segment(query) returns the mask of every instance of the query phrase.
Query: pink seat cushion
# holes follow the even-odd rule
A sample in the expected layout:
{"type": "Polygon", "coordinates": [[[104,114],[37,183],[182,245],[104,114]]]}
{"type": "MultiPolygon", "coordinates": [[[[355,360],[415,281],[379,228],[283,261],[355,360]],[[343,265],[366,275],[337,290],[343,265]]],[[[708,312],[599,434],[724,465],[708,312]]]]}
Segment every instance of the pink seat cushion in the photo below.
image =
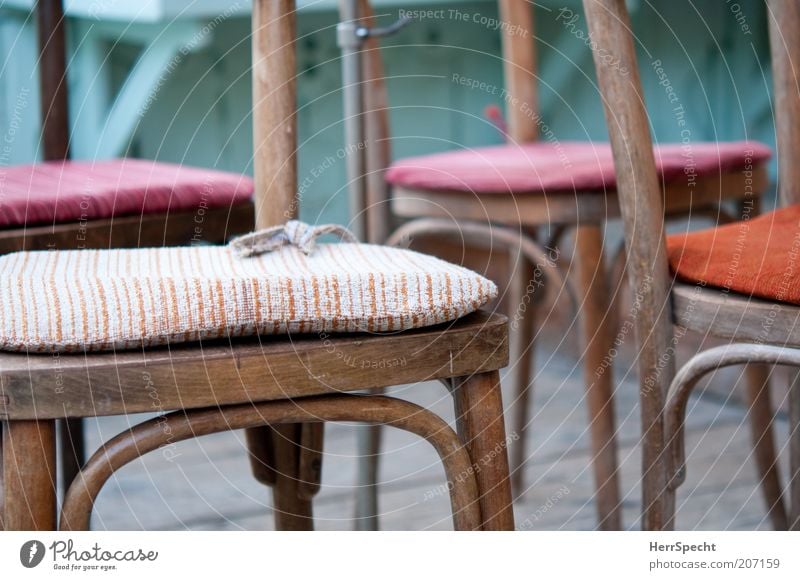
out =
{"type": "MultiPolygon", "coordinates": [[[[615,189],[616,183],[612,153],[609,143],[575,142],[538,142],[518,145],[503,145],[442,153],[403,159],[393,164],[387,173],[387,180],[393,185],[416,190],[487,193],[556,193],[615,189]]],[[[656,163],[663,179],[667,182],[685,180],[692,174],[698,177],[724,171],[745,169],[770,158],[771,149],[757,141],[660,145],[655,148],[656,163]]]]}
{"type": "Polygon", "coordinates": [[[31,165],[9,167],[0,173],[0,227],[5,228],[39,224],[61,223],[136,215],[186,211],[202,208],[225,207],[251,199],[254,187],[251,178],[242,175],[138,159],[118,159],[109,161],[87,162],[49,162],[31,165]]]}

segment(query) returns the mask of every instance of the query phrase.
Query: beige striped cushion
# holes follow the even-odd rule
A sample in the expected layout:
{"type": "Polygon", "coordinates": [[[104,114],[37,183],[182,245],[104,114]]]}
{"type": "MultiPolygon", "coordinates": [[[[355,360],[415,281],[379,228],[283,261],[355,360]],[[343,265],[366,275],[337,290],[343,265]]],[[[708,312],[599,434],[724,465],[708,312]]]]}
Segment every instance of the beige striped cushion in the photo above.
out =
{"type": "Polygon", "coordinates": [[[0,258],[0,348],[8,350],[69,351],[120,349],[231,336],[262,334],[375,331],[395,331],[450,321],[477,309],[496,295],[496,286],[478,274],[432,257],[402,249],[352,244],[319,244],[309,256],[292,245],[249,258],[237,257],[229,247],[195,247],[121,250],[91,250],[14,253],[0,258]]]}

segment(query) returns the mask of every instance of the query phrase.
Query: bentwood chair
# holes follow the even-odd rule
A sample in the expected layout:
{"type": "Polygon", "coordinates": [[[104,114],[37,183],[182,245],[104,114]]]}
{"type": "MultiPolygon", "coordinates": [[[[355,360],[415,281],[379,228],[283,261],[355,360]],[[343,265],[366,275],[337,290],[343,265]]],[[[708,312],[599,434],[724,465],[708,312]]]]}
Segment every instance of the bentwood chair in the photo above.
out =
{"type": "MultiPolygon", "coordinates": [[[[526,0],[498,0],[502,21],[509,25],[501,30],[507,123],[494,123],[507,129],[505,145],[472,148],[394,161],[385,173],[392,194],[375,182],[381,175],[377,163],[386,156],[386,140],[367,133],[367,153],[374,156],[366,194],[368,231],[372,239],[387,239],[390,245],[415,240],[453,239],[470,247],[507,248],[513,265],[507,311],[513,329],[511,382],[515,393],[510,423],[512,432],[523,433],[530,420],[530,401],[539,294],[545,283],[559,289],[564,283],[557,267],[567,260],[555,260],[561,238],[568,230],[574,233],[574,252],[566,288],[578,312],[591,439],[598,520],[601,529],[622,528],[613,407],[613,374],[607,363],[616,324],[611,293],[618,297],[625,253],[617,252],[615,278],[605,266],[604,223],[620,215],[611,147],[607,142],[560,142],[538,113],[537,68],[532,4],[526,0]],[[408,221],[389,236],[390,225],[398,218],[408,221]],[[546,132],[546,139],[538,140],[539,132],[546,132]]],[[[734,221],[724,204],[736,204],[745,216],[756,210],[761,195],[768,187],[766,163],[771,151],[762,144],[744,141],[701,143],[678,144],[658,145],[654,149],[665,216],[709,215],[716,221],[734,221]],[[746,178],[741,169],[752,164],[752,178],[746,178]]],[[[367,46],[365,52],[364,102],[368,128],[378,134],[387,127],[384,79],[376,46],[367,46]]],[[[517,493],[524,491],[524,463],[529,459],[523,436],[510,447],[512,475],[517,493]]],[[[759,395],[767,378],[763,367],[751,366],[746,369],[748,389],[753,405],[767,404],[759,395]]],[[[771,428],[766,413],[753,414],[754,433],[763,434],[771,428]]],[[[762,468],[765,475],[775,459],[759,434],[756,439],[765,458],[762,468]]]]}
{"type": "Polygon", "coordinates": [[[61,0],[41,0],[37,5],[40,62],[39,71],[43,153],[44,163],[21,167],[5,167],[3,208],[0,217],[0,254],[23,250],[151,246],[196,243],[218,243],[251,229],[253,220],[252,180],[242,175],[188,168],[184,171],[175,165],[140,160],[70,161],[65,30],[65,19],[61,0]]]}
{"type": "MultiPolygon", "coordinates": [[[[311,498],[318,488],[321,430],[314,428],[324,421],[355,421],[390,424],[425,437],[441,455],[449,483],[456,529],[514,529],[498,369],[507,363],[507,327],[503,316],[478,312],[451,325],[386,335],[345,335],[324,341],[314,335],[262,341],[255,338],[231,342],[102,354],[51,355],[0,354],[0,416],[3,420],[3,511],[6,530],[54,529],[56,525],[54,421],[58,419],[139,412],[152,409],[152,398],[142,386],[143,375],[156,386],[162,407],[173,412],[118,435],[91,457],[69,489],[61,510],[61,529],[87,529],[94,499],[107,478],[123,465],[165,443],[232,429],[246,428],[257,479],[272,485],[278,529],[311,529],[311,498]],[[441,380],[453,396],[457,420],[457,435],[444,421],[423,408],[391,397],[354,395],[347,392],[435,379],[441,380]],[[389,373],[342,364],[338,355],[366,360],[390,359],[403,352],[409,363],[389,373]],[[65,387],[59,396],[52,395],[56,379],[65,387]],[[265,439],[263,425],[275,430],[265,439]]],[[[278,225],[297,211],[295,5],[291,0],[257,0],[253,6],[253,112],[257,226],[278,225]]]]}
{"type": "MultiPolygon", "coordinates": [[[[624,0],[583,0],[591,35],[597,46],[594,58],[613,151],[629,261],[629,280],[641,300],[636,319],[638,338],[641,410],[643,421],[643,526],[649,530],[666,529],[674,526],[675,491],[686,475],[682,429],[689,394],[700,378],[720,367],[753,363],[800,365],[800,338],[797,324],[800,314],[796,267],[796,241],[800,232],[800,170],[796,161],[800,150],[800,94],[796,70],[800,57],[800,7],[793,0],[772,0],[767,3],[773,70],[778,153],[780,199],[786,207],[741,224],[731,224],[704,231],[664,236],[663,204],[641,84],[638,74],[630,21],[624,0]],[[727,345],[699,352],[675,374],[674,349],[680,334],[673,331],[673,325],[730,341],[727,345]],[[622,75],[599,58],[598,53],[613,54],[632,74],[622,75]]],[[[767,507],[776,528],[800,529],[800,393],[796,379],[789,391],[791,512],[787,519],[774,460],[769,466],[767,507]]],[[[760,398],[769,401],[765,391],[760,398]]]]}
{"type": "MultiPolygon", "coordinates": [[[[80,162],[70,161],[65,30],[65,19],[61,0],[44,0],[37,3],[39,50],[40,109],[42,120],[43,163],[4,168],[2,209],[0,213],[0,255],[22,250],[167,246],[194,243],[219,243],[250,230],[253,223],[252,180],[246,176],[141,160],[125,159],[80,162]]],[[[61,464],[65,481],[71,481],[85,457],[83,429],[80,419],[61,422],[62,457],[61,464]]]]}

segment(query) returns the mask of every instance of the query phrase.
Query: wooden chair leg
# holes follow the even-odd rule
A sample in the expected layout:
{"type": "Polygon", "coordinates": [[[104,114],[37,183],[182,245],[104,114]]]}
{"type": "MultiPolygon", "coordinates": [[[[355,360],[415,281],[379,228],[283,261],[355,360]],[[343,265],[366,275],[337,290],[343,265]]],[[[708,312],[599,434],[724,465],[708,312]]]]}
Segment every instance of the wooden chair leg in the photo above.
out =
{"type": "Polygon", "coordinates": [[[51,420],[45,421],[26,420],[3,422],[4,521],[6,530],[25,531],[48,531],[56,529],[56,475],[55,422],[51,420]]]}
{"type": "Polygon", "coordinates": [[[308,531],[313,530],[312,500],[304,497],[301,491],[301,484],[299,468],[300,464],[302,424],[290,424],[273,427],[273,443],[275,452],[274,463],[276,482],[273,488],[273,499],[276,529],[283,531],[308,531]]]}
{"type": "Polygon", "coordinates": [[[84,429],[84,421],[80,418],[72,418],[58,421],[60,455],[59,456],[59,471],[64,492],[65,493],[78,474],[86,459],[84,429]]]}
{"type": "Polygon", "coordinates": [[[745,366],[746,393],[749,410],[749,419],[754,452],[760,484],[774,530],[788,530],[787,514],[783,501],[773,429],[773,411],[770,396],[769,386],[770,366],[761,364],[750,364],[745,366]]]}
{"type": "Polygon", "coordinates": [[[319,492],[321,485],[324,439],[324,423],[320,422],[302,423],[301,427],[298,472],[299,494],[301,498],[311,500],[319,492]]]}
{"type": "Polygon", "coordinates": [[[274,468],[273,434],[270,426],[260,426],[251,428],[245,430],[246,439],[249,455],[251,471],[256,480],[261,483],[268,486],[274,486],[276,479],[274,468]]]}
{"type": "Polygon", "coordinates": [[[452,386],[458,434],[472,460],[478,487],[483,526],[483,530],[514,530],[514,522],[511,489],[499,372],[493,371],[453,379],[452,386]]]}
{"type": "Polygon", "coordinates": [[[790,389],[789,395],[790,459],[790,513],[788,530],[800,531],[800,371],[794,374],[790,389]]]}
{"type": "Polygon", "coordinates": [[[622,528],[613,400],[612,361],[610,357],[612,340],[610,330],[613,316],[610,312],[604,264],[602,227],[598,225],[577,226],[575,234],[576,282],[583,343],[584,373],[589,414],[599,528],[606,530],[618,530],[622,528]]]}
{"type": "MultiPolygon", "coordinates": [[[[318,482],[305,482],[301,473],[301,464],[306,463],[302,458],[303,451],[304,425],[294,423],[270,427],[260,427],[247,430],[248,445],[251,456],[251,466],[257,480],[272,487],[276,529],[283,531],[313,531],[312,493],[310,492],[318,482]]],[[[323,428],[322,424],[315,424],[319,428],[323,428]]],[[[318,464],[315,469],[320,470],[318,464]]]]}
{"type": "Polygon", "coordinates": [[[0,532],[5,530],[4,517],[4,496],[5,498],[4,490],[3,447],[3,422],[0,422],[0,532]]]}
{"type": "Polygon", "coordinates": [[[514,394],[512,405],[512,431],[519,436],[510,447],[512,486],[515,497],[525,492],[525,464],[528,459],[528,453],[525,434],[530,418],[531,395],[533,390],[532,380],[535,351],[536,317],[537,304],[540,299],[539,293],[543,290],[536,287],[538,281],[536,265],[522,257],[523,264],[515,270],[512,280],[511,305],[509,309],[510,324],[512,332],[510,365],[512,369],[511,382],[514,394]]]}
{"type": "Polygon", "coordinates": [[[383,429],[382,425],[367,425],[360,427],[357,434],[358,458],[358,468],[356,485],[355,500],[354,529],[358,531],[375,531],[379,530],[378,505],[378,473],[380,461],[380,451],[383,429]]]}

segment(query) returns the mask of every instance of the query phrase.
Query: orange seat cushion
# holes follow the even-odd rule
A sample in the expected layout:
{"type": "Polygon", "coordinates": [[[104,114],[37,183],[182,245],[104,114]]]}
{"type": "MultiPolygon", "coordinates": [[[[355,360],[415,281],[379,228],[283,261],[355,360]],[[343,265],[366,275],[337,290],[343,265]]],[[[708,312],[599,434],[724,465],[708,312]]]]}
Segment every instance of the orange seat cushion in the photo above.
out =
{"type": "Polygon", "coordinates": [[[684,282],[697,283],[745,295],[776,301],[800,305],[800,205],[793,205],[747,220],[705,230],[669,236],[667,240],[668,255],[670,266],[677,277],[684,282]]]}

